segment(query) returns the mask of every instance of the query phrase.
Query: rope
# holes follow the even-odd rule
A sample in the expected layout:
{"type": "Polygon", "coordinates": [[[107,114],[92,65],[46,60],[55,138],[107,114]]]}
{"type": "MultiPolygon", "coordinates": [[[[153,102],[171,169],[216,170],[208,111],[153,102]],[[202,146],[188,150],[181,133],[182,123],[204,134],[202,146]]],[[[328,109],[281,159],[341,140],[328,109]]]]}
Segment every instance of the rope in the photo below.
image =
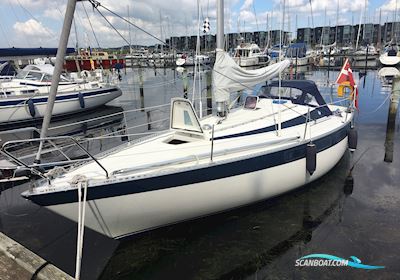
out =
{"type": "Polygon", "coordinates": [[[85,219],[85,212],[87,196],[87,180],[86,176],[82,175],[77,175],[72,178],[71,184],[76,185],[78,192],[78,222],[77,243],[76,266],[75,275],[75,279],[78,280],[80,279],[81,267],[82,258],[83,244],[84,231],[85,219]],[[83,201],[82,198],[82,188],[84,189],[83,196],[83,201]]]}

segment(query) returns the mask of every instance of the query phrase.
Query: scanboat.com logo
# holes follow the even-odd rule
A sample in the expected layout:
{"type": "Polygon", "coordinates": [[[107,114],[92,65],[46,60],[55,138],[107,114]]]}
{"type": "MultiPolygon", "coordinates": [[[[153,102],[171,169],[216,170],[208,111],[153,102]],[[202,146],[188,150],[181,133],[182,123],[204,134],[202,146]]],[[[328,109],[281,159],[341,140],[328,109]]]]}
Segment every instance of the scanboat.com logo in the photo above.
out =
{"type": "Polygon", "coordinates": [[[349,260],[344,259],[336,256],[325,254],[309,254],[311,255],[304,256],[296,260],[295,266],[348,266],[361,269],[372,270],[377,269],[381,269],[386,268],[383,266],[377,266],[362,264],[360,259],[352,255],[349,260]]]}

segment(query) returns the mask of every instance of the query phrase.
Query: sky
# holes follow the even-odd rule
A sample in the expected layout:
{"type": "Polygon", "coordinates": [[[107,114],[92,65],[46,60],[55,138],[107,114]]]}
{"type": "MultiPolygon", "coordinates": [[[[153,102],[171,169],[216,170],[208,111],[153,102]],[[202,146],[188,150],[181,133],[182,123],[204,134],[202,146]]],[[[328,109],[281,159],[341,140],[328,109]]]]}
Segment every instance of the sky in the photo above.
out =
{"type": "MultiPolygon", "coordinates": [[[[99,0],[101,6],[96,11],[88,1],[78,1],[68,46],[75,47],[77,40],[80,47],[119,47],[128,43],[147,45],[158,43],[155,39],[134,27],[129,25],[115,15],[107,11],[103,6],[120,16],[125,18],[162,40],[171,36],[197,35],[198,13],[197,5],[199,4],[201,23],[207,16],[210,20],[211,33],[216,34],[216,0],[210,0],[173,0],[99,0]],[[120,34],[119,36],[114,27],[120,34]]],[[[308,0],[225,0],[225,33],[232,32],[245,32],[272,29],[280,29],[283,21],[284,29],[291,31],[294,37],[296,28],[328,25],[345,24],[357,24],[361,21],[378,23],[381,10],[381,22],[392,21],[396,18],[400,22],[400,14],[395,12],[400,6],[400,1],[396,0],[311,0],[312,10],[308,0]],[[285,20],[281,20],[285,14],[285,20]],[[364,8],[366,3],[366,14],[364,8]],[[285,9],[283,14],[283,5],[285,9]]],[[[66,7],[67,0],[0,0],[0,48],[15,47],[57,47],[66,7]]]]}

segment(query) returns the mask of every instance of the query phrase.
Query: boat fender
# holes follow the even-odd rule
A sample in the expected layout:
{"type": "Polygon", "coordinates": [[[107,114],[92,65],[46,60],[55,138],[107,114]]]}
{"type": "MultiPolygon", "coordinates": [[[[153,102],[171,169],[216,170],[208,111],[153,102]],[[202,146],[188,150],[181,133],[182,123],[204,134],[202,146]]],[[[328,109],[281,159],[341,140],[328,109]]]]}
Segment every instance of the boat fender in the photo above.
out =
{"type": "Polygon", "coordinates": [[[80,92],[78,94],[79,104],[80,102],[80,106],[83,110],[85,107],[85,102],[83,94],[80,92]]]}
{"type": "Polygon", "coordinates": [[[354,127],[350,129],[348,133],[348,143],[349,149],[352,153],[353,152],[357,149],[358,135],[357,131],[354,127]]]}
{"type": "Polygon", "coordinates": [[[30,115],[33,117],[35,117],[36,113],[36,112],[33,100],[31,99],[30,98],[27,102],[28,107],[30,115]]]}
{"type": "Polygon", "coordinates": [[[317,149],[315,144],[311,143],[308,143],[306,149],[306,168],[310,175],[311,175],[315,172],[316,168],[316,161],[317,149]]]}

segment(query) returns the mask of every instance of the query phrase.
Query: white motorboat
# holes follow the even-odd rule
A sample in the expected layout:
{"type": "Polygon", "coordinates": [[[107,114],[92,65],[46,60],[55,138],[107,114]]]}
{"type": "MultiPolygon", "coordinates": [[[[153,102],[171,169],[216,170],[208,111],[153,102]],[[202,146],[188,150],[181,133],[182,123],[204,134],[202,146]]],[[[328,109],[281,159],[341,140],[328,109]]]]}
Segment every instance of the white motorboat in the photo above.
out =
{"type": "MultiPolygon", "coordinates": [[[[289,60],[256,70],[246,70],[237,65],[231,57],[223,51],[223,1],[218,0],[218,27],[216,60],[213,70],[213,85],[218,114],[199,119],[190,101],[180,98],[171,99],[170,127],[168,131],[131,143],[99,156],[91,161],[49,174],[39,174],[44,178],[33,182],[32,188],[21,195],[26,198],[82,225],[83,216],[87,227],[113,238],[118,238],[171,224],[217,213],[249,204],[285,193],[320,178],[336,165],[347,149],[349,136],[354,140],[352,127],[353,111],[345,107],[326,104],[313,81],[271,81],[259,96],[247,96],[243,106],[228,111],[230,93],[249,88],[272,79],[289,66],[289,60]],[[86,214],[82,216],[81,200],[77,194],[86,189],[88,194],[83,196],[86,214]]],[[[27,169],[37,174],[37,170],[27,169]]]]}
{"type": "Polygon", "coordinates": [[[270,59],[268,55],[264,54],[260,49],[258,45],[253,43],[240,43],[235,50],[233,58],[236,63],[241,67],[245,67],[264,66],[268,64],[270,59]]]}
{"type": "Polygon", "coordinates": [[[211,60],[209,56],[207,55],[201,55],[189,56],[185,54],[184,53],[181,57],[176,60],[176,65],[179,66],[194,66],[195,64],[195,59],[200,65],[207,65],[211,63],[211,60]]]}
{"type": "MultiPolygon", "coordinates": [[[[0,123],[38,119],[44,116],[47,104],[53,70],[53,66],[48,64],[42,65],[27,65],[15,78],[8,82],[4,82],[0,84],[0,123]]],[[[107,103],[121,95],[121,91],[118,87],[108,84],[96,81],[86,82],[85,81],[79,82],[71,81],[65,77],[61,77],[61,81],[59,85],[56,100],[54,107],[53,115],[63,115],[88,110],[107,103]]]]}
{"type": "Polygon", "coordinates": [[[379,59],[380,63],[384,66],[395,66],[399,64],[400,62],[400,56],[398,55],[398,51],[397,47],[393,46],[392,46],[388,48],[387,48],[384,53],[380,55],[379,59]]]}

